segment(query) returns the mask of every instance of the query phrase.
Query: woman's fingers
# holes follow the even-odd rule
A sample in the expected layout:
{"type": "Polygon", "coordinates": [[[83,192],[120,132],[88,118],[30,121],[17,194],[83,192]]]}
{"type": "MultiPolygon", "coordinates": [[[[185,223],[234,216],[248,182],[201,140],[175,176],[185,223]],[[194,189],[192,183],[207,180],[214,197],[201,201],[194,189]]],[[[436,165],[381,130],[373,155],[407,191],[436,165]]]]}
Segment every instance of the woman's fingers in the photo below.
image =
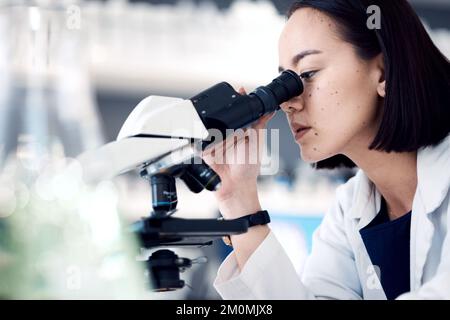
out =
{"type": "Polygon", "coordinates": [[[239,87],[238,92],[242,95],[246,95],[247,94],[245,88],[243,87],[239,87]]]}

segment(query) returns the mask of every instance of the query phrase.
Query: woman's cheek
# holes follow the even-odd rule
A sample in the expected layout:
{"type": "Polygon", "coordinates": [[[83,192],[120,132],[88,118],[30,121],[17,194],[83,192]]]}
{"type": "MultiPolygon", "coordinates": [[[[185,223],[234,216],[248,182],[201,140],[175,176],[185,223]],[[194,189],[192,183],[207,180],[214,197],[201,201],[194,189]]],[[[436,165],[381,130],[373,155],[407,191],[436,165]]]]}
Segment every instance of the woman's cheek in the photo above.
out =
{"type": "Polygon", "coordinates": [[[318,158],[325,159],[335,155],[341,152],[349,141],[351,137],[354,125],[348,122],[351,117],[351,115],[344,113],[346,112],[336,113],[336,109],[324,107],[319,109],[319,117],[317,120],[313,120],[311,136],[309,140],[305,145],[308,151],[308,155],[316,159],[318,158]]]}
{"type": "Polygon", "coordinates": [[[330,157],[336,154],[337,147],[336,143],[340,139],[336,139],[336,134],[340,134],[339,129],[334,127],[334,123],[328,123],[326,120],[319,125],[316,121],[312,123],[313,128],[311,130],[308,137],[304,139],[303,143],[300,144],[300,147],[303,159],[308,162],[316,162],[330,157]]]}
{"type": "Polygon", "coordinates": [[[302,157],[305,161],[319,161],[333,156],[339,153],[347,141],[348,131],[348,125],[346,121],[351,118],[351,114],[345,114],[345,108],[342,101],[343,89],[338,87],[332,80],[325,82],[318,82],[313,85],[310,84],[305,87],[305,104],[307,107],[310,123],[309,124],[312,128],[311,137],[301,145],[302,157]]]}

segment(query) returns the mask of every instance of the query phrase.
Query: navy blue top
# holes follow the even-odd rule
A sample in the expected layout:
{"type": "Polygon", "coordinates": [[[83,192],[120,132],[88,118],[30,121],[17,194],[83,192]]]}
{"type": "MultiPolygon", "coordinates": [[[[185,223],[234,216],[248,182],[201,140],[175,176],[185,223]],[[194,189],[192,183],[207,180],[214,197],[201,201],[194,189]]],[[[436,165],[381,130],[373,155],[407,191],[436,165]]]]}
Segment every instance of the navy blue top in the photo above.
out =
{"type": "Polygon", "coordinates": [[[388,300],[393,300],[403,293],[410,291],[410,235],[411,211],[397,219],[390,222],[385,201],[382,197],[381,207],[380,211],[374,219],[365,227],[360,230],[362,238],[373,265],[378,267],[381,284],[388,300]]]}

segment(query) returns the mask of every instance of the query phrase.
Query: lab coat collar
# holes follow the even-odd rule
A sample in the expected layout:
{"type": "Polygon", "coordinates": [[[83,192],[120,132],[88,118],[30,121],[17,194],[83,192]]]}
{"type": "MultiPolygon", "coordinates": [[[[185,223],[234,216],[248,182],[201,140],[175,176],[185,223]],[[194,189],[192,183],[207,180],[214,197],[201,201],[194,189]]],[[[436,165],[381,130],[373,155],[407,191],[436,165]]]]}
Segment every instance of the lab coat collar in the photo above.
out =
{"type": "MultiPolygon", "coordinates": [[[[434,212],[442,202],[447,194],[450,186],[450,134],[436,146],[431,146],[419,149],[417,156],[417,165],[418,183],[413,203],[420,196],[427,214],[434,212]]],[[[373,183],[369,179],[361,169],[356,174],[355,188],[352,201],[353,205],[350,211],[350,217],[357,219],[362,219],[359,223],[360,227],[363,227],[375,217],[380,208],[381,200],[381,196],[373,183]]]]}
{"type": "Polygon", "coordinates": [[[432,213],[439,207],[449,191],[450,183],[450,135],[448,135],[441,143],[436,146],[421,149],[418,153],[418,191],[422,196],[426,212],[427,213],[432,213]]]}

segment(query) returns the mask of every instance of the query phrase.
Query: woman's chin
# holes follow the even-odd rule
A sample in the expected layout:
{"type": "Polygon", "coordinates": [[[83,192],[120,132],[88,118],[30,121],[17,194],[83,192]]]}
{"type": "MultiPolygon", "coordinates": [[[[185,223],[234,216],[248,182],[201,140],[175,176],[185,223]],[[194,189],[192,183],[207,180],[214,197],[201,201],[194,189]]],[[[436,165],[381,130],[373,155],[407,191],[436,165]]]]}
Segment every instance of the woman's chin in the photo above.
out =
{"type": "Polygon", "coordinates": [[[318,152],[318,151],[313,149],[313,147],[310,151],[309,148],[302,148],[301,146],[300,150],[300,154],[301,158],[304,162],[309,164],[313,164],[326,159],[330,157],[318,152]]]}
{"type": "Polygon", "coordinates": [[[305,163],[312,164],[317,162],[321,160],[321,158],[316,156],[316,157],[309,153],[310,152],[305,152],[301,150],[300,154],[301,158],[305,163]]]}

